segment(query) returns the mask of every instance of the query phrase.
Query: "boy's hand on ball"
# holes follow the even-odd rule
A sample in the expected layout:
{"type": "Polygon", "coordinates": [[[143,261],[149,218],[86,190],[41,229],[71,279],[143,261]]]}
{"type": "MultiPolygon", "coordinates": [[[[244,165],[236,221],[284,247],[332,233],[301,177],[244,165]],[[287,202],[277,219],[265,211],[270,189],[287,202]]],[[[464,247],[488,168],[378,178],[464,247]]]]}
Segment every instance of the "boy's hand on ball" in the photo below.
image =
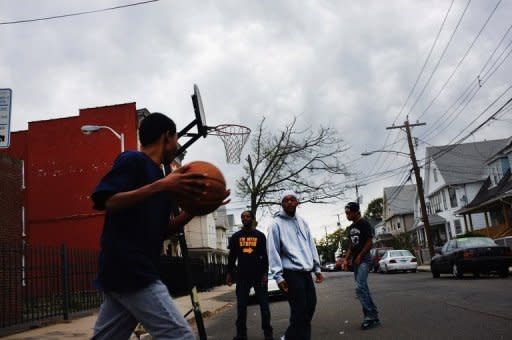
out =
{"type": "Polygon", "coordinates": [[[162,179],[163,187],[164,185],[165,190],[173,192],[181,196],[193,198],[197,198],[204,194],[207,185],[205,181],[206,175],[202,173],[182,173],[178,171],[169,175],[162,179]]]}

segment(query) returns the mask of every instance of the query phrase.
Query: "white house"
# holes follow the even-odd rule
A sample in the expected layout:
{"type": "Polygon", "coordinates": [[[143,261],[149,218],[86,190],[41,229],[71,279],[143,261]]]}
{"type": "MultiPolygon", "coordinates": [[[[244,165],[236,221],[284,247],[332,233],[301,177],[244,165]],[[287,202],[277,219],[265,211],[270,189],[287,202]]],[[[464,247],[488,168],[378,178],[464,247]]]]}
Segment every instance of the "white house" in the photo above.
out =
{"type": "Polygon", "coordinates": [[[414,225],[414,206],[416,194],[416,185],[402,185],[404,186],[385,187],[383,195],[383,220],[385,224],[385,228],[386,232],[395,235],[411,231],[414,225]]]}
{"type": "Polygon", "coordinates": [[[487,171],[488,177],[474,199],[467,205],[456,212],[463,215],[466,229],[494,238],[512,236],[512,176],[511,172],[512,164],[512,138],[510,138],[506,146],[487,160],[487,171]],[[474,216],[479,213],[485,216],[485,229],[475,229],[474,224],[474,216]]]}
{"type": "MultiPolygon", "coordinates": [[[[487,177],[486,164],[490,156],[506,146],[508,139],[495,140],[440,146],[427,147],[424,171],[424,190],[432,238],[435,246],[442,245],[445,241],[468,231],[464,226],[464,221],[462,216],[455,213],[474,199],[487,177]]],[[[420,209],[416,206],[416,225],[419,241],[426,241],[424,227],[421,219],[420,209]]],[[[472,215],[473,230],[484,229],[486,225],[484,213],[477,213],[472,215]]]]}

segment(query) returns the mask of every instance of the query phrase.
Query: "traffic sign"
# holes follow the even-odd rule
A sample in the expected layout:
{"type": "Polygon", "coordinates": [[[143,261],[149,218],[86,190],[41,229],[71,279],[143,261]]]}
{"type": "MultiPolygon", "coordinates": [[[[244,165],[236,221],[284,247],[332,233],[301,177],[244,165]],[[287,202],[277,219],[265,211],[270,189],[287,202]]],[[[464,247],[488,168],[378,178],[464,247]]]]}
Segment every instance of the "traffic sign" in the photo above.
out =
{"type": "Polygon", "coordinates": [[[11,105],[12,89],[0,89],[0,148],[8,148],[10,144],[10,125],[11,109],[11,105]]]}

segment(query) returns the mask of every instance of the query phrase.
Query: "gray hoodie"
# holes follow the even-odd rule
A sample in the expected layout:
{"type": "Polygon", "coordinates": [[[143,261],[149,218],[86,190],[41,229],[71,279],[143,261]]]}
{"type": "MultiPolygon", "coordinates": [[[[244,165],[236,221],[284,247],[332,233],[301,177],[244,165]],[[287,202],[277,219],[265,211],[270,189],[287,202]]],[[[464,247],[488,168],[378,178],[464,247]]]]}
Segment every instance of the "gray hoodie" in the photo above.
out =
{"type": "Polygon", "coordinates": [[[283,269],[298,271],[315,272],[320,272],[320,263],[318,253],[308,225],[304,219],[296,215],[292,217],[288,215],[282,210],[276,214],[268,232],[267,243],[270,269],[278,283],[283,282],[283,269]]]}

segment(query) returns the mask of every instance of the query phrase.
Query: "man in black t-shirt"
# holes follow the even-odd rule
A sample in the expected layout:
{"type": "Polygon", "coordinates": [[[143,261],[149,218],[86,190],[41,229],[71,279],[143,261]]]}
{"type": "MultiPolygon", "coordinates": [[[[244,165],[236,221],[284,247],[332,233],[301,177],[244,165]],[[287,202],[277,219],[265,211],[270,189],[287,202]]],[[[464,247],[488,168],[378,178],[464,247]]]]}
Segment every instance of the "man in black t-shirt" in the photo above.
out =
{"type": "Polygon", "coordinates": [[[380,324],[377,308],[374,303],[367,283],[368,274],[372,265],[372,259],[369,252],[372,245],[373,233],[370,224],[361,216],[359,204],[354,202],[350,202],[345,207],[345,212],[348,220],[352,222],[348,229],[350,240],[350,246],[348,250],[345,262],[343,264],[343,269],[347,271],[348,261],[352,261],[356,286],[356,294],[362,306],[364,318],[361,328],[364,330],[374,327],[380,324]]]}
{"type": "Polygon", "coordinates": [[[243,227],[240,231],[234,233],[229,242],[229,249],[228,272],[226,282],[230,287],[234,281],[235,263],[237,260],[236,280],[237,310],[238,314],[236,322],[237,334],[233,340],[240,340],[247,339],[247,329],[246,325],[247,315],[247,310],[250,288],[253,287],[260,306],[262,323],[265,339],[269,340],[273,339],[273,330],[270,323],[270,312],[268,300],[267,280],[268,266],[268,259],[265,235],[254,228],[254,216],[251,211],[244,211],[241,215],[243,227]]]}

